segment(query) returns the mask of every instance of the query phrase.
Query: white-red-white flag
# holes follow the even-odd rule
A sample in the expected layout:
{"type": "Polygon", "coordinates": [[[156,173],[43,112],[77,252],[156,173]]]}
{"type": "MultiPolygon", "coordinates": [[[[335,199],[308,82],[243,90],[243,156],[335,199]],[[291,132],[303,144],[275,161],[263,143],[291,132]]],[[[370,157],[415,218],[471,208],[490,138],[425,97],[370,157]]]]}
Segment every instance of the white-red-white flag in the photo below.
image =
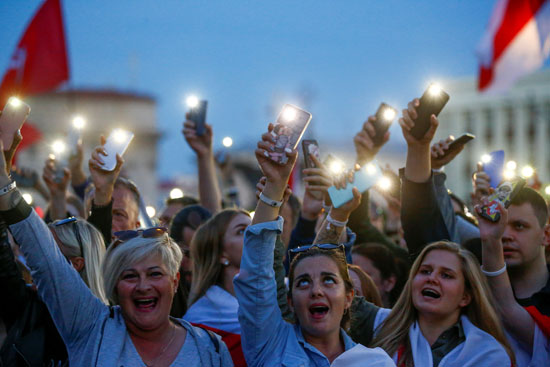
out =
{"type": "Polygon", "coordinates": [[[495,93],[504,92],[512,86],[514,82],[523,76],[541,67],[550,53],[550,0],[497,0],[485,34],[478,47],[477,52],[480,64],[478,87],[481,92],[495,93]]]}

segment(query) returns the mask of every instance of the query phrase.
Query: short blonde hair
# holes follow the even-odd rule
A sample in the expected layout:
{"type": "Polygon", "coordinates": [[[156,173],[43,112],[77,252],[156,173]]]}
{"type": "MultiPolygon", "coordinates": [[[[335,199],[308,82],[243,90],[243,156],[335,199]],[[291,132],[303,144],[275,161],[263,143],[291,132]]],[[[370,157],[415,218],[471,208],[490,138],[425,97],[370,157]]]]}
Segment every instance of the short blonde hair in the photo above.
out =
{"type": "Polygon", "coordinates": [[[116,245],[109,246],[102,267],[103,272],[105,293],[107,297],[112,304],[118,304],[119,302],[116,287],[122,272],[126,269],[148,257],[160,256],[162,263],[166,266],[170,276],[175,277],[179,270],[182,258],[182,253],[178,245],[165,233],[160,237],[150,238],[136,237],[116,245]]]}

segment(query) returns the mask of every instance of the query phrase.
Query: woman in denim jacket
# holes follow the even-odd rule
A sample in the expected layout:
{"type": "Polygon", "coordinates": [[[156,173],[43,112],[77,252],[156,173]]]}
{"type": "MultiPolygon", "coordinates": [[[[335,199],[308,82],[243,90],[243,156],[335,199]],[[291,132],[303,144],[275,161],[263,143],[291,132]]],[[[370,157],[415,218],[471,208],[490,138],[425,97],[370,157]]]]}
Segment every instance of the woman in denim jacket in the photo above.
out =
{"type": "MultiPolygon", "coordinates": [[[[283,219],[277,216],[288,179],[297,157],[296,151],[286,150],[290,162],[284,165],[273,162],[267,152],[272,150],[274,143],[271,124],[267,133],[263,135],[255,154],[267,181],[258,203],[252,225],[246,230],[240,272],[234,279],[235,292],[239,303],[239,320],[241,324],[242,349],[249,366],[331,366],[344,365],[351,366],[358,362],[372,366],[395,366],[389,357],[380,349],[368,349],[353,342],[341,327],[349,318],[349,310],[353,296],[353,290],[342,251],[339,246],[312,246],[298,254],[291,264],[289,283],[289,303],[295,314],[296,324],[292,325],[283,320],[277,301],[275,275],[273,269],[273,251],[277,234],[282,231],[283,219]]],[[[355,199],[344,206],[358,206],[360,195],[355,189],[355,199]]],[[[338,223],[338,212],[334,212],[334,220],[338,223]]]]}

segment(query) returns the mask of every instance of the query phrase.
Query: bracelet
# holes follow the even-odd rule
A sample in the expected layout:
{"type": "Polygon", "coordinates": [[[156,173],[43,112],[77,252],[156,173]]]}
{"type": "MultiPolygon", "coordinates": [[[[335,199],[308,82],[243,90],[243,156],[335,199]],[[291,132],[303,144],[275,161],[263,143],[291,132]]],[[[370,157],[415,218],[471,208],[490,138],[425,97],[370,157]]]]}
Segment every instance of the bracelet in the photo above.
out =
{"type": "Polygon", "coordinates": [[[482,266],[481,269],[482,273],[489,277],[494,277],[498,276],[502,274],[507,270],[506,262],[503,267],[501,269],[492,272],[484,270],[482,266]]]}
{"type": "Polygon", "coordinates": [[[0,196],[7,194],[17,188],[16,183],[17,182],[13,181],[12,182],[5,186],[0,189],[0,196]]]}
{"type": "Polygon", "coordinates": [[[283,201],[277,201],[270,198],[263,194],[263,192],[259,194],[259,199],[266,204],[272,207],[277,208],[281,207],[283,203],[283,201]]]}
{"type": "Polygon", "coordinates": [[[331,224],[336,227],[345,227],[348,222],[348,220],[344,221],[345,222],[339,221],[338,221],[332,218],[329,213],[326,218],[325,218],[328,223],[327,224],[327,229],[329,229],[329,225],[331,224]]]}

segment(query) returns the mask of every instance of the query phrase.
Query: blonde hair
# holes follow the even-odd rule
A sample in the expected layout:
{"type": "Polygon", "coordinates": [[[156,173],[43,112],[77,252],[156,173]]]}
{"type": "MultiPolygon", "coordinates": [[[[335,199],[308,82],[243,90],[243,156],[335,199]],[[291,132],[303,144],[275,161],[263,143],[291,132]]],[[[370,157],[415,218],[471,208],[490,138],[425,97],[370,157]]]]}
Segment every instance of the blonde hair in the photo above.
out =
{"type": "Polygon", "coordinates": [[[108,249],[103,263],[104,289],[109,300],[113,304],[119,304],[118,296],[116,289],[119,279],[123,271],[146,258],[151,257],[160,256],[162,263],[166,266],[170,276],[175,278],[178,273],[182,258],[182,253],[178,245],[166,233],[159,237],[145,238],[139,236],[118,244],[111,244],[108,249]]]}
{"type": "Polygon", "coordinates": [[[505,336],[501,322],[493,305],[493,299],[486,280],[481,272],[479,263],[472,253],[462,248],[456,243],[441,241],[430,244],[424,248],[413,264],[409,276],[402,293],[386,319],[379,327],[377,335],[372,344],[376,347],[381,347],[391,356],[395,354],[402,345],[406,348],[403,354],[403,365],[407,365],[408,361],[412,361],[412,353],[409,338],[409,329],[418,317],[418,313],[413,304],[412,297],[412,285],[413,279],[418,272],[423,260],[430,251],[437,250],[443,250],[455,254],[460,260],[465,286],[465,290],[471,297],[470,303],[461,309],[461,313],[467,316],[475,326],[493,336],[505,349],[511,360],[515,364],[514,354],[505,336]]]}
{"type": "Polygon", "coordinates": [[[62,244],[61,252],[68,258],[75,257],[82,257],[84,260],[84,267],[80,272],[80,276],[95,296],[99,298],[102,302],[107,303],[107,299],[102,284],[102,277],[101,266],[105,253],[105,244],[102,235],[93,225],[82,219],[76,219],[76,221],[62,224],[58,221],[49,224],[49,227],[62,244]]]}
{"type": "Polygon", "coordinates": [[[188,304],[190,306],[203,296],[210,287],[217,284],[221,284],[223,280],[223,266],[220,261],[223,251],[223,241],[225,233],[229,224],[234,217],[240,214],[249,215],[249,213],[243,210],[227,209],[216,214],[198,228],[194,235],[190,245],[190,253],[193,265],[192,276],[192,280],[188,304]]]}

